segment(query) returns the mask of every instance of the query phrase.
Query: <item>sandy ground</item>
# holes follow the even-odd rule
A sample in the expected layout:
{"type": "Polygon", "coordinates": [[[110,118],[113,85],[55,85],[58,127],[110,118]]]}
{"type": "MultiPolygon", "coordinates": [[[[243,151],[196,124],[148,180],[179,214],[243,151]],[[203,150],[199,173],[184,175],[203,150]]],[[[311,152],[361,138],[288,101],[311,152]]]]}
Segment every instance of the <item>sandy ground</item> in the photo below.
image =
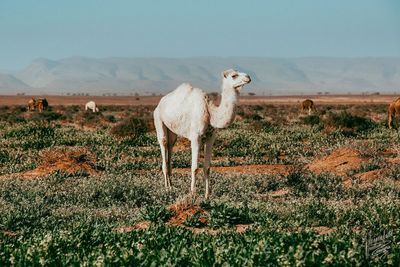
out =
{"type": "MultiPolygon", "coordinates": [[[[301,96],[244,96],[240,97],[240,104],[298,104],[303,100],[307,98],[314,100],[316,104],[366,104],[370,103],[383,104],[389,103],[399,96],[395,95],[303,95],[301,96]]],[[[138,97],[132,96],[43,96],[46,97],[50,105],[83,105],[91,100],[95,101],[98,105],[156,105],[160,99],[160,96],[142,96],[138,97]]],[[[0,98],[0,105],[25,105],[32,96],[20,96],[2,95],[0,98]]]]}

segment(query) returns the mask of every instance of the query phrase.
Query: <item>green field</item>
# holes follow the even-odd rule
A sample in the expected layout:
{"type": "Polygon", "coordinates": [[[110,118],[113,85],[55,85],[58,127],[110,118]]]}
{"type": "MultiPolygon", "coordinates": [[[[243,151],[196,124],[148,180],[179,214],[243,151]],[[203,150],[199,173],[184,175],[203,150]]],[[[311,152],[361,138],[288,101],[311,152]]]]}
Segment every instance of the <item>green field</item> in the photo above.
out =
{"type": "MultiPolygon", "coordinates": [[[[83,113],[78,106],[56,107],[42,113],[27,112],[22,106],[0,107],[0,266],[120,265],[241,266],[355,266],[400,265],[400,147],[398,131],[386,128],[386,105],[327,105],[318,107],[318,112],[312,116],[300,115],[297,106],[256,105],[239,107],[237,120],[230,127],[219,132],[214,148],[212,165],[225,167],[245,165],[287,165],[287,172],[277,173],[211,172],[211,198],[206,202],[202,197],[204,191],[201,178],[197,183],[199,197],[189,199],[190,173],[185,171],[175,172],[172,177],[173,189],[167,192],[162,178],[160,153],[151,120],[153,107],[102,107],[100,114],[83,113]],[[317,171],[310,166],[321,158],[330,164],[330,156],[338,151],[350,151],[356,154],[353,166],[346,162],[317,171]],[[366,256],[365,245],[367,237],[381,237],[387,233],[388,248],[377,256],[366,256]],[[175,218],[187,209],[196,209],[182,223],[172,224],[170,218],[175,218]],[[177,203],[181,204],[178,211],[170,208],[177,203]]],[[[173,157],[173,167],[182,169],[190,167],[190,148],[179,141],[180,145],[173,157]]]]}

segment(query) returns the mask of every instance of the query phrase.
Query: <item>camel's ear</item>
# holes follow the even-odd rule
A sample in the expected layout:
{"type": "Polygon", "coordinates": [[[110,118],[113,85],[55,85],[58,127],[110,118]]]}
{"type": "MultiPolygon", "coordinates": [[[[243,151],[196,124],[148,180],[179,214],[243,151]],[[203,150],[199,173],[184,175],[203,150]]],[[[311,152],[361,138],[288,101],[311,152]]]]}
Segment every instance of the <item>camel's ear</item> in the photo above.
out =
{"type": "Polygon", "coordinates": [[[227,77],[230,73],[234,71],[233,69],[230,69],[226,70],[222,72],[222,76],[225,78],[227,78],[227,77]]]}

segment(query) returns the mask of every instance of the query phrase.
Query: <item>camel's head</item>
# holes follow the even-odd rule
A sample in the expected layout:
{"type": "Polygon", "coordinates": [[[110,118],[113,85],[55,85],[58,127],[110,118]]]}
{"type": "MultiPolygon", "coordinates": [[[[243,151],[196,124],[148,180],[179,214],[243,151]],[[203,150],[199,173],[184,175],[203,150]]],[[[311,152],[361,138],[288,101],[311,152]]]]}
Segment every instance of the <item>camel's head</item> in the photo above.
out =
{"type": "Polygon", "coordinates": [[[239,93],[243,86],[251,82],[251,79],[249,75],[245,73],[239,72],[235,70],[231,69],[230,69],[228,70],[227,70],[222,73],[223,79],[223,84],[232,88],[235,89],[236,93],[239,93]]]}

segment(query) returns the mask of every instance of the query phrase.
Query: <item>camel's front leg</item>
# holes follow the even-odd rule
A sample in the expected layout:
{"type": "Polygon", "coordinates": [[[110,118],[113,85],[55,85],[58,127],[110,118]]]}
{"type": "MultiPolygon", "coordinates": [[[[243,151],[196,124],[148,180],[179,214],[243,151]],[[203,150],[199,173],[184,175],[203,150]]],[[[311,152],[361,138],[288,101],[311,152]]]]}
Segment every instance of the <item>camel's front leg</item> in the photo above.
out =
{"type": "Polygon", "coordinates": [[[169,174],[167,169],[168,147],[167,148],[168,142],[168,138],[167,129],[166,127],[161,120],[158,113],[158,109],[157,108],[154,112],[154,122],[156,130],[157,136],[158,141],[160,145],[162,160],[162,170],[164,178],[165,186],[165,187],[169,189],[170,187],[170,179],[169,174]]]}
{"type": "Polygon", "coordinates": [[[191,185],[191,193],[194,195],[196,192],[195,188],[196,180],[196,175],[198,171],[198,161],[199,151],[200,141],[199,137],[191,138],[192,161],[191,168],[191,178],[192,176],[191,185]]]}
{"type": "Polygon", "coordinates": [[[210,167],[212,152],[212,147],[216,136],[215,131],[211,134],[211,136],[206,139],[205,143],[204,162],[203,170],[204,174],[205,184],[205,198],[208,199],[209,195],[209,181],[210,167]]]}

